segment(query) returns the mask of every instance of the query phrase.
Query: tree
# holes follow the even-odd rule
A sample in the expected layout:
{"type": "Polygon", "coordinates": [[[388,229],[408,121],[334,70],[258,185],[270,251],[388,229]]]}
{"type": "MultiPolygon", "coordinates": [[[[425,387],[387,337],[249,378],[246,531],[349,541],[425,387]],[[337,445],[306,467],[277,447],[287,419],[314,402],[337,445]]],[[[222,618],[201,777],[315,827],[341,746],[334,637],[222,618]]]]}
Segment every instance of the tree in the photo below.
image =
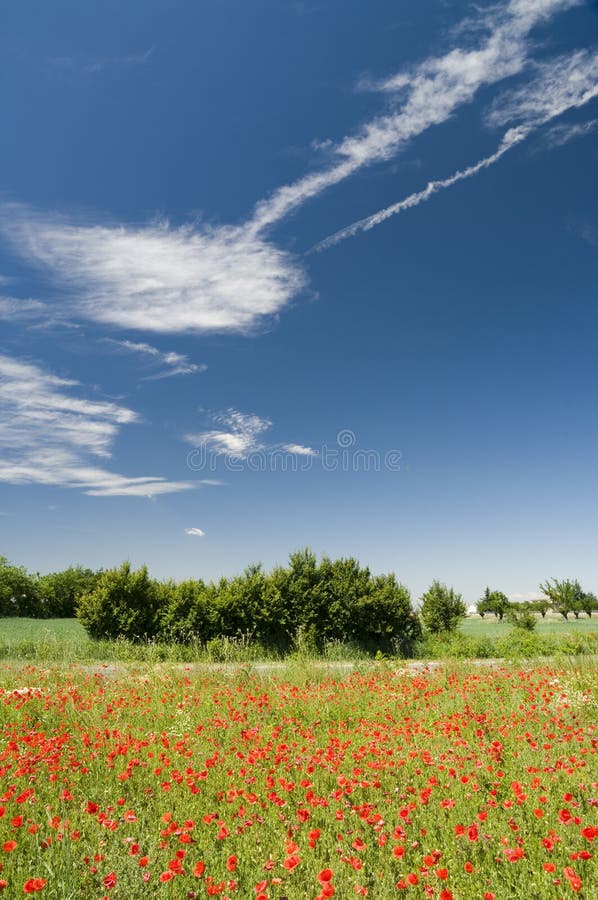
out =
{"type": "Polygon", "coordinates": [[[209,607],[208,592],[202,580],[187,580],[178,584],[167,582],[160,585],[161,600],[159,613],[160,619],[160,637],[173,642],[185,643],[195,640],[204,643],[214,636],[209,621],[209,607]]]}
{"type": "Polygon", "coordinates": [[[598,611],[598,599],[595,594],[588,592],[583,592],[578,602],[581,609],[584,612],[591,618],[593,611],[598,611]]]}
{"type": "Polygon", "coordinates": [[[78,565],[69,567],[63,571],[40,576],[38,583],[42,615],[48,618],[55,617],[69,618],[74,616],[77,603],[81,596],[92,591],[101,575],[87,568],[78,565]]]}
{"type": "Polygon", "coordinates": [[[433,633],[454,631],[458,625],[459,619],[466,615],[466,608],[460,594],[455,593],[453,589],[435,580],[421,599],[421,617],[426,628],[433,633]]]}
{"type": "Polygon", "coordinates": [[[485,614],[491,612],[489,601],[490,593],[489,587],[486,587],[484,595],[481,599],[477,601],[476,606],[476,610],[480,617],[484,618],[485,614]]]}
{"type": "Polygon", "coordinates": [[[0,616],[26,616],[35,617],[39,612],[39,596],[37,580],[26,572],[26,568],[13,565],[4,557],[0,555],[0,616]]]}
{"type": "Polygon", "coordinates": [[[77,616],[93,639],[122,637],[132,640],[138,640],[156,635],[158,628],[158,614],[161,597],[160,585],[149,577],[146,565],[135,571],[131,570],[130,562],[125,562],[120,567],[104,572],[91,592],[80,597],[76,610],[77,616]]]}
{"type": "Polygon", "coordinates": [[[553,577],[552,582],[549,578],[545,583],[540,585],[539,590],[549,598],[553,611],[562,615],[567,621],[569,612],[573,611],[576,603],[582,591],[578,581],[569,579],[558,580],[553,577]]]}
{"type": "Polygon", "coordinates": [[[495,590],[491,592],[488,586],[486,587],[484,595],[476,606],[478,613],[482,615],[487,612],[493,614],[501,621],[510,607],[510,602],[508,598],[503,592],[495,590]]]}
{"type": "Polygon", "coordinates": [[[544,598],[539,599],[535,600],[530,603],[530,608],[537,612],[539,612],[543,619],[545,617],[547,612],[550,607],[550,603],[548,599],[544,598]]]}
{"type": "Polygon", "coordinates": [[[350,638],[364,649],[390,653],[395,652],[406,658],[412,654],[415,642],[421,637],[421,624],[412,607],[410,594],[407,588],[398,582],[394,573],[371,577],[368,591],[357,600],[352,610],[350,638]]]}

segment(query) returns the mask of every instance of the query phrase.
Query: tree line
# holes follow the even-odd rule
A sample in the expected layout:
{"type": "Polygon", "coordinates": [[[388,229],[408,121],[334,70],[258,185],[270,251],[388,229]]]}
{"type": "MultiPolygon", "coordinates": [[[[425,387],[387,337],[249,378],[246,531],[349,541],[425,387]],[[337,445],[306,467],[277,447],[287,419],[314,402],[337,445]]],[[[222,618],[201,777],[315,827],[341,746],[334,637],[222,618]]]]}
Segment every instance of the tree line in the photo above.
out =
{"type": "MultiPolygon", "coordinates": [[[[244,639],[284,652],[300,643],[318,652],[334,641],[353,644],[366,650],[410,654],[423,633],[451,633],[467,612],[460,593],[436,580],[420,598],[418,611],[414,610],[409,590],[392,574],[374,575],[354,558],[320,559],[308,548],[291,554],[288,564],[266,572],[260,564],[247,567],[241,575],[209,582],[198,579],[161,581],[151,578],[145,565],[134,571],[128,562],[115,569],[95,571],[78,565],[47,575],[31,574],[0,556],[0,616],[24,616],[42,618],[77,617],[92,638],[153,639],[175,643],[197,642],[203,644],[221,638],[244,639]]],[[[535,627],[534,611],[544,616],[550,607],[566,619],[570,613],[591,615],[598,607],[595,595],[584,591],[576,580],[551,580],[540,586],[546,599],[524,604],[512,603],[503,592],[487,589],[477,605],[479,615],[494,615],[524,629],[535,627]]]]}
{"type": "Polygon", "coordinates": [[[505,616],[513,618],[519,614],[530,613],[539,613],[543,619],[549,610],[560,615],[566,620],[572,613],[576,619],[584,612],[590,618],[593,611],[598,611],[598,599],[595,594],[584,590],[578,580],[564,579],[551,579],[538,586],[544,597],[526,602],[513,602],[502,592],[498,590],[491,590],[487,587],[483,596],[476,604],[476,611],[483,617],[487,614],[491,614],[502,620],[505,616]]]}

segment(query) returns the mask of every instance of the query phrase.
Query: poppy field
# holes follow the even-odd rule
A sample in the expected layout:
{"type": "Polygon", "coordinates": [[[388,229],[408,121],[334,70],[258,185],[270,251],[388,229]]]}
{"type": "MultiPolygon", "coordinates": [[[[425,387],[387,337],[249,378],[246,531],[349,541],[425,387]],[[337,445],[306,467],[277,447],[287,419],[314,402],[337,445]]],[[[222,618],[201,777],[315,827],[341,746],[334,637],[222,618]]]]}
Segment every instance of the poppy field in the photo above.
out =
{"type": "Polygon", "coordinates": [[[0,673],[0,893],[13,898],[32,895],[59,900],[133,900],[150,896],[172,900],[212,897],[266,900],[323,900],[328,897],[415,898],[500,900],[597,896],[598,785],[595,668],[588,662],[584,667],[414,666],[400,670],[386,662],[348,669],[169,666],[42,667],[6,664],[0,673]]]}

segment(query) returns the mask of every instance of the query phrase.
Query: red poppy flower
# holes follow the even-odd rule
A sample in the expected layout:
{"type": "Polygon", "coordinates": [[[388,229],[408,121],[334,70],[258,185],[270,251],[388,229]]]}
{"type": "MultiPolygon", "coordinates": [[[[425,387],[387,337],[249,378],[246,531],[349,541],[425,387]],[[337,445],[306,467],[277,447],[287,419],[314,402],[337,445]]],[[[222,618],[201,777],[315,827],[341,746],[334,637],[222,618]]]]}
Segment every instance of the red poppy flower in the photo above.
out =
{"type": "Polygon", "coordinates": [[[333,876],[333,871],[329,868],[321,870],[317,877],[319,882],[322,884],[328,883],[332,880],[333,876]]]}
{"type": "Polygon", "coordinates": [[[31,878],[26,881],[23,887],[24,893],[29,894],[40,891],[44,888],[47,883],[46,879],[40,878],[31,878]]]}
{"type": "Polygon", "coordinates": [[[105,876],[103,880],[103,883],[106,888],[112,888],[116,885],[117,881],[117,876],[115,872],[111,872],[105,876]]]}

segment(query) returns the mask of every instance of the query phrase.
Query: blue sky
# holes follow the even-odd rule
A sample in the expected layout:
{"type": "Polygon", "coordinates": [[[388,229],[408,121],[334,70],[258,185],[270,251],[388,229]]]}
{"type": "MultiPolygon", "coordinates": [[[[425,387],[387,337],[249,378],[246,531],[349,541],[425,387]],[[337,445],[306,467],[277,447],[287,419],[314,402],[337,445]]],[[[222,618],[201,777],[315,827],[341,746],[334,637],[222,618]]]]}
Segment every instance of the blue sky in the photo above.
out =
{"type": "Polygon", "coordinates": [[[376,571],[394,570],[417,597],[434,577],[455,585],[471,603],[488,584],[515,596],[532,596],[545,577],[575,577],[597,590],[596,367],[598,240],[598,3],[571,0],[509,0],[495,4],[367,0],[258,0],[106,2],[100,5],[22,0],[5,4],[0,15],[0,63],[4,116],[0,161],[0,553],[35,570],[52,571],[77,561],[97,568],[130,559],[162,577],[219,577],[259,560],[269,567],[305,544],[332,555],[356,555],[376,571]]]}

